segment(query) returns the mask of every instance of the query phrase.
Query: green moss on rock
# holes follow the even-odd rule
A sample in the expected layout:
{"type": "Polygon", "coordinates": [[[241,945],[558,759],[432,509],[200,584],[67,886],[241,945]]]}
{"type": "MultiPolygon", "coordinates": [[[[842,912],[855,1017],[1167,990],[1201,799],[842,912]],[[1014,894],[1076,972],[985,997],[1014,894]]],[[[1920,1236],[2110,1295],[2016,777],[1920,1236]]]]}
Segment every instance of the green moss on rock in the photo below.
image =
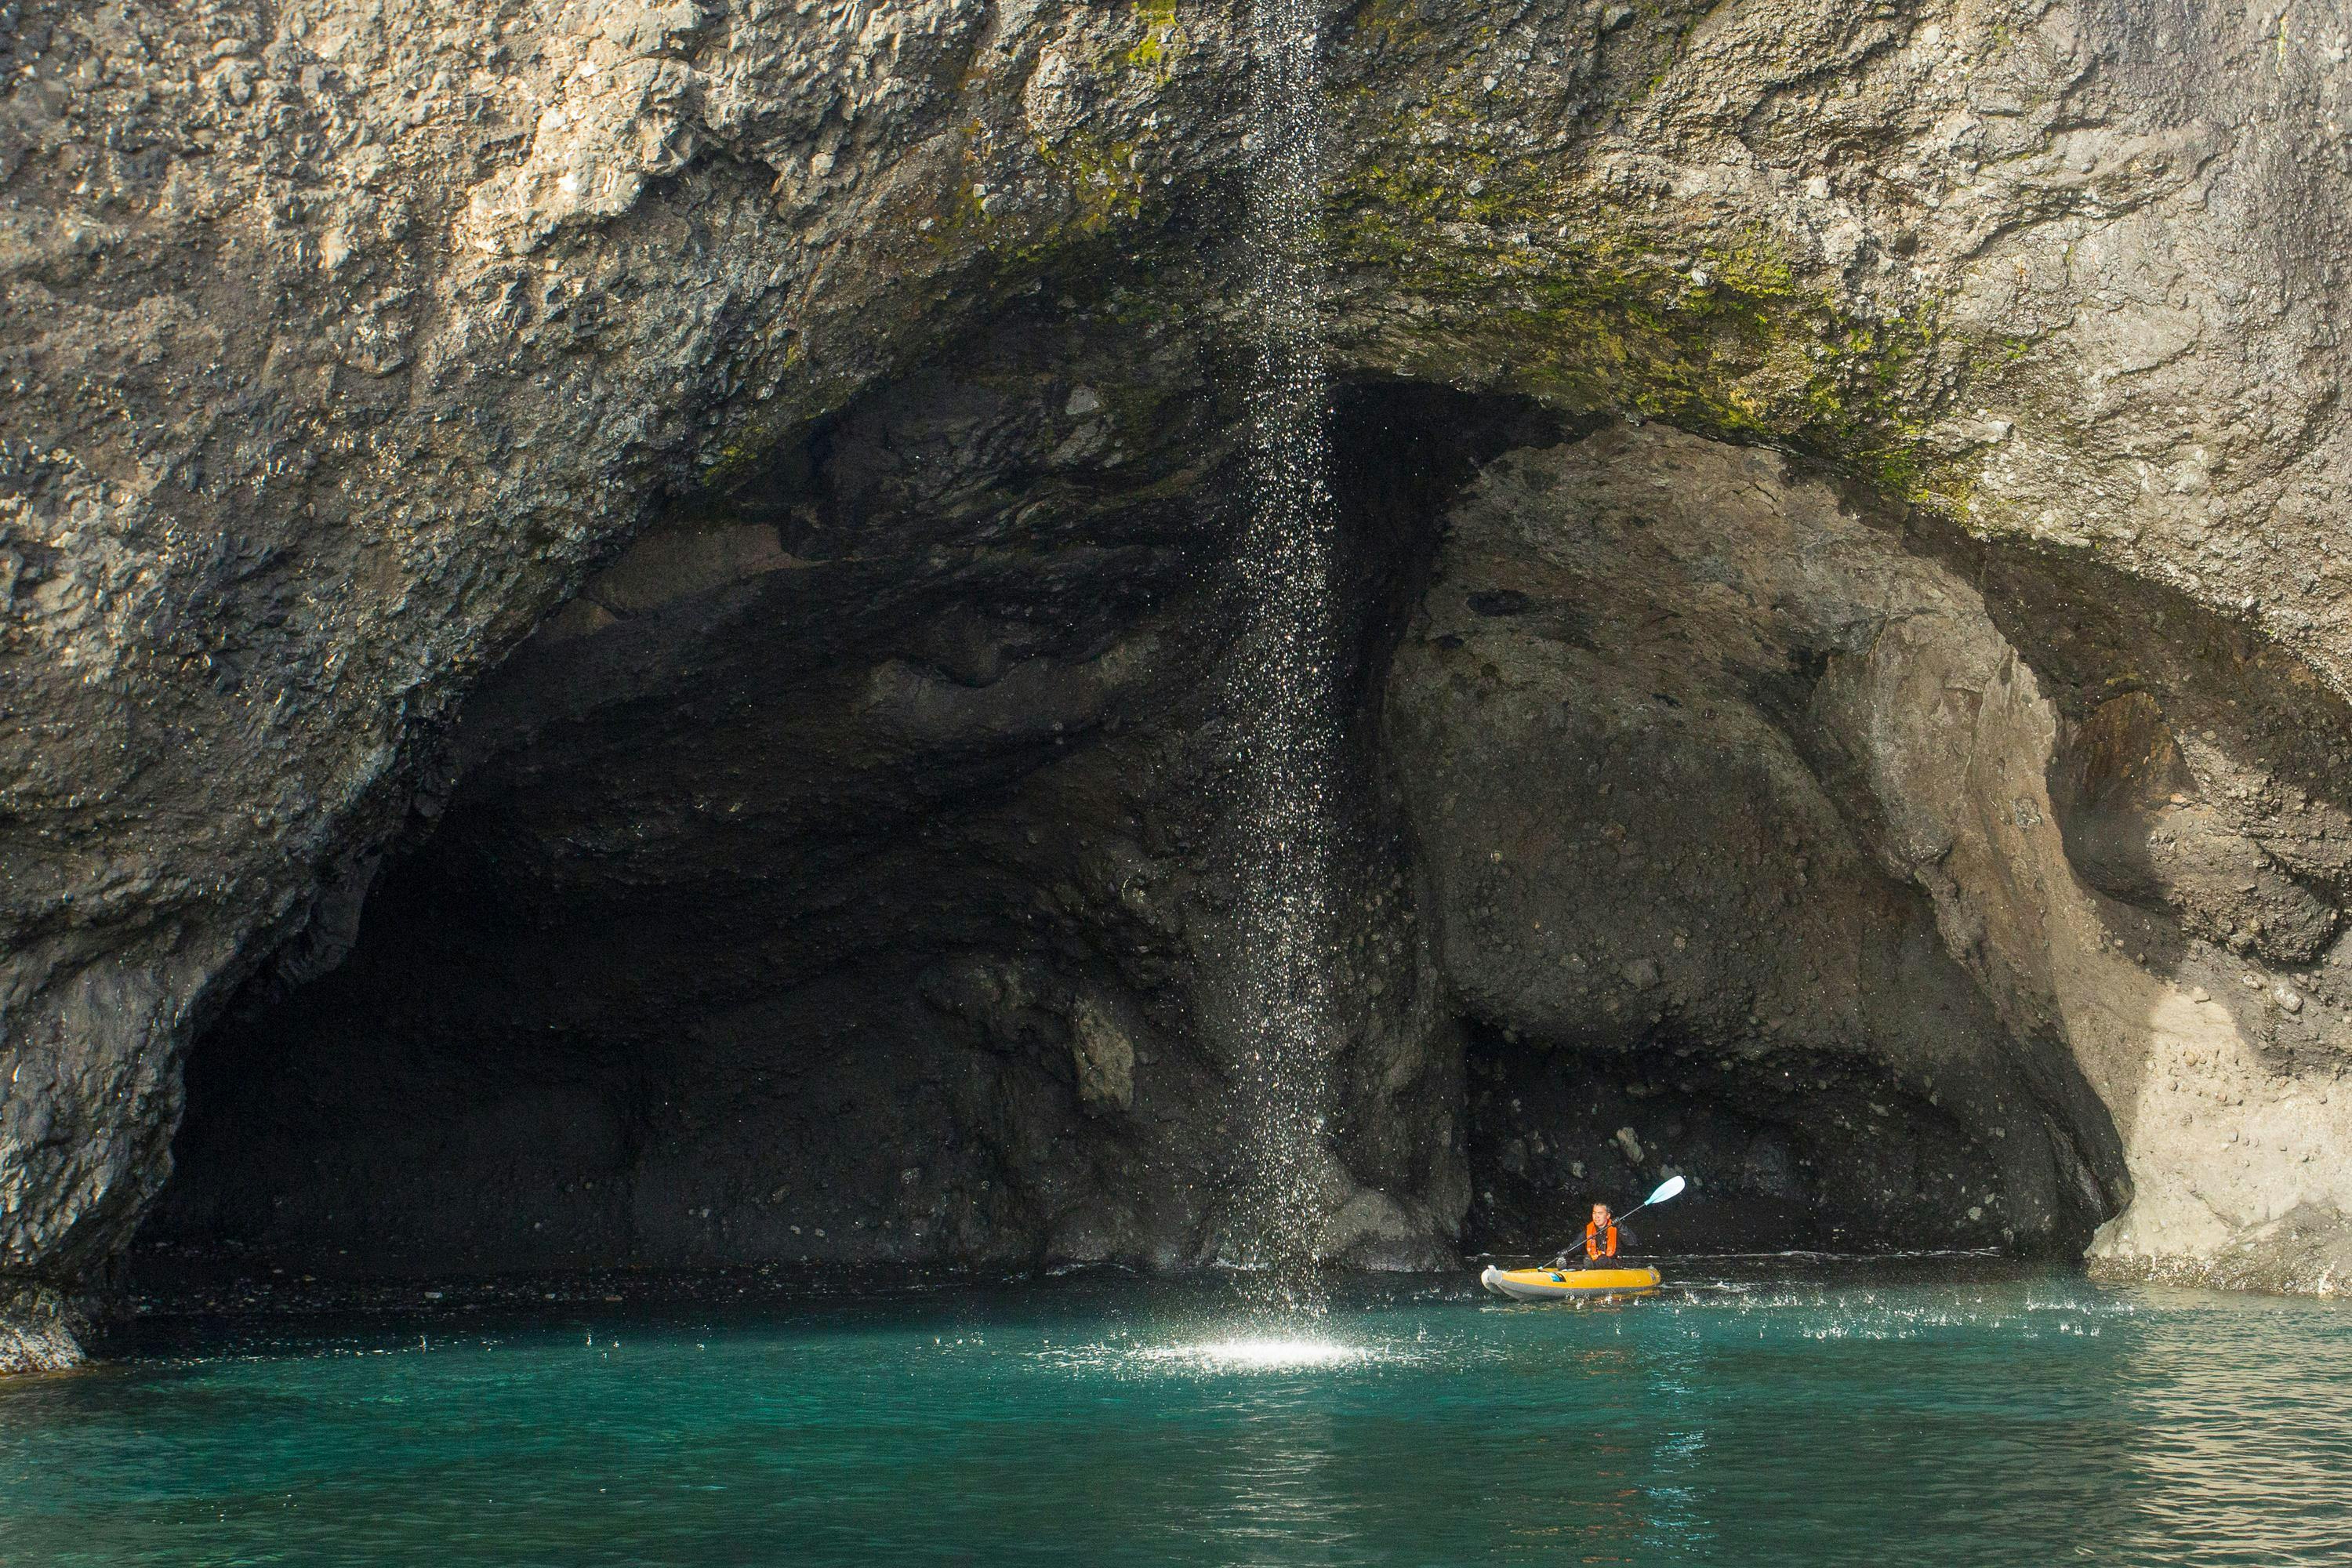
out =
{"type": "Polygon", "coordinates": [[[1772,444],[1829,460],[1902,499],[1953,510],[1966,502],[1966,484],[1924,445],[1930,414],[1945,401],[1950,353],[1931,310],[1867,317],[1849,299],[1804,280],[1777,237],[1756,226],[1727,231],[1695,244],[1686,230],[1643,227],[1580,194],[1534,187],[1510,178],[1506,162],[1477,147],[1414,148],[1396,162],[1359,166],[1335,191],[1332,247],[1338,265],[1405,300],[1433,356],[1424,368],[1462,380],[1499,380],[1571,407],[1637,414],[1720,438],[1772,444]]]}

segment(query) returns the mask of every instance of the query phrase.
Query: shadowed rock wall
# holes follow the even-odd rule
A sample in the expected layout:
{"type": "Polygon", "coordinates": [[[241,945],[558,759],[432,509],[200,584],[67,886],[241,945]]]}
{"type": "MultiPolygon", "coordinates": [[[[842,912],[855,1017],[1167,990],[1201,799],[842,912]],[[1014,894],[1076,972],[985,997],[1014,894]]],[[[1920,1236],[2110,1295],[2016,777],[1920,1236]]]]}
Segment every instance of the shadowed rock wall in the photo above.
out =
{"type": "MultiPolygon", "coordinates": [[[[830,424],[776,479],[776,501],[649,532],[486,685],[449,742],[457,784],[372,892],[347,954],[303,947],[304,971],[258,980],[194,1057],[179,1172],[144,1238],[160,1250],[273,1258],[323,1273],[853,1260],[1011,1265],[1113,1259],[1167,1268],[1225,1256],[1225,1206],[1248,1171],[1226,1089],[1251,1068],[1210,1026],[1235,974],[1230,875],[1214,856],[1231,726],[1219,670],[1234,620],[1211,561],[1236,521],[1221,488],[1232,456],[1182,346],[1141,362],[1087,334],[1022,321],[830,424]]],[[[1412,933],[1411,889],[1365,728],[1350,731],[1346,972],[1355,974],[1320,1234],[1329,1254],[1360,1263],[1426,1263],[1449,1255],[1464,1196],[1457,1036],[1412,933]]],[[[1360,463],[1342,497],[1347,544],[1338,591],[1353,609],[1343,684],[1366,715],[1449,482],[1531,425],[1523,408],[1399,387],[1350,393],[1339,427],[1360,463]]]]}

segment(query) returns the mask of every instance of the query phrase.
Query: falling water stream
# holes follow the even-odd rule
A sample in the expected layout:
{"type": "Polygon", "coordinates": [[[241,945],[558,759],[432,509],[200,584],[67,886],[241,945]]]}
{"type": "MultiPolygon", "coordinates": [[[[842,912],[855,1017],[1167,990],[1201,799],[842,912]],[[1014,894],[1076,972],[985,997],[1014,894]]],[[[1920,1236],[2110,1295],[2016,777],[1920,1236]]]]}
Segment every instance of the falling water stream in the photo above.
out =
{"type": "Polygon", "coordinates": [[[1318,201],[1322,161],[1317,14],[1307,0],[1255,0],[1246,229],[1255,349],[1251,369],[1247,505],[1239,558],[1246,622],[1233,693],[1240,731],[1234,863],[1242,891],[1237,924],[1242,1103],[1253,1174],[1243,1195],[1244,1247],[1265,1306],[1313,1310],[1312,1266],[1322,1210],[1321,1173],[1330,1167],[1325,1129],[1330,1062],[1339,1038],[1333,1003],[1336,727],[1335,646],[1330,585],[1334,527],[1328,467],[1318,201]]]}

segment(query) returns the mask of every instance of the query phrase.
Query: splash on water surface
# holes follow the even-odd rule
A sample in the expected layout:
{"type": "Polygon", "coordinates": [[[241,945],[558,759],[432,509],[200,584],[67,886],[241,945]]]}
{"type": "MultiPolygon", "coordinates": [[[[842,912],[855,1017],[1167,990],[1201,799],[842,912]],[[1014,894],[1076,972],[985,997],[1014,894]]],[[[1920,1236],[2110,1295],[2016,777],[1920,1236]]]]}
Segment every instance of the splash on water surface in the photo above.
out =
{"type": "Polygon", "coordinates": [[[1038,1360],[1080,1373],[1216,1375],[1315,1372],[1413,1360],[1412,1352],[1394,1347],[1307,1338],[1239,1335],[1232,1338],[1167,1343],[1132,1344],[1111,1342],[1038,1352],[1038,1360]]]}
{"type": "Polygon", "coordinates": [[[1138,1362],[1208,1372],[1285,1372],[1348,1366],[1400,1359],[1395,1352],[1381,1347],[1308,1338],[1238,1337],[1194,1343],[1148,1347],[1133,1352],[1138,1362]]]}

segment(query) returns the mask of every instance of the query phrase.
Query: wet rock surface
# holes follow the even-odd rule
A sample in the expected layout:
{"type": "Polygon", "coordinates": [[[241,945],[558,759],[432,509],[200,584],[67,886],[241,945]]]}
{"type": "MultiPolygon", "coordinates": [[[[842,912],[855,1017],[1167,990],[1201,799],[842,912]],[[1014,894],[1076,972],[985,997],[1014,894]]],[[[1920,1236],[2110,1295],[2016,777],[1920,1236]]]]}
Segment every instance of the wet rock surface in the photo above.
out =
{"type": "MultiPolygon", "coordinates": [[[[812,759],[865,723],[895,735],[866,837],[1036,778],[1028,825],[1108,822],[1164,743],[1205,766],[1215,638],[1168,606],[1220,574],[1218,532],[1153,518],[1171,493],[1214,494],[1237,309],[1226,279],[1245,35],[1235,11],[922,4],[803,12],[735,5],[446,8],[19,5],[0,107],[0,592],[9,721],[0,734],[0,1273],[83,1281],[120,1251],[167,1179],[189,1048],[269,986],[328,983],[406,863],[428,822],[472,787],[489,823],[557,809],[491,715],[544,669],[547,757],[610,764],[657,841],[734,789],[713,749],[592,741],[599,694],[724,719],[719,688],[810,699],[804,736],[762,742],[812,759]],[[870,537],[897,555],[985,546],[950,469],[1063,507],[1053,474],[1156,473],[1086,514],[1111,542],[990,589],[976,564],[821,571],[762,506],[790,511],[814,431],[910,390],[998,325],[1089,321],[1104,337],[1024,429],[1020,475],[954,435],[925,481],[871,489],[870,537]],[[726,618],[759,602],[800,619],[762,660],[726,618]],[[995,626],[1012,602],[1052,610],[1052,637],[995,626]],[[1053,736],[1121,728],[1049,767],[1053,736]],[[1121,412],[1120,381],[1175,401],[1121,412]]],[[[1906,1133],[1991,1142],[2027,1233],[2059,1237],[2125,1193],[2079,1085],[2105,1110],[2137,1199],[2100,1248],[2192,1270],[2248,1226],[2340,1207],[2335,1138],[2345,640],[2341,229],[2352,205],[2331,124],[2347,82],[2335,17],[2105,5],[1885,8],[1827,0],[1644,10],[1543,3],[1492,14],[1407,5],[1333,13],[1332,337],[1349,374],[1531,396],[1570,419],[1615,411],[1827,466],[1872,510],[1925,516],[1916,551],[1975,592],[1895,619],[1849,607],[1910,653],[1847,662],[1915,691],[1749,692],[1731,782],[1688,826],[1754,864],[1720,879],[1728,923],[1792,963],[1784,1029],[1849,1061],[2013,1060],[2009,1107],[1933,1105],[1906,1133]],[[1901,1047],[1867,1014],[1898,959],[1985,1016],[1901,1047]],[[1946,673],[1983,706],[1966,769],[1915,723],[1946,673]],[[1802,851],[1748,832],[1737,800],[1803,812],[1802,851]],[[1819,907],[1765,921],[1800,853],[1819,907]],[[1986,675],[2004,644],[2026,678],[1986,675]]],[[[1517,949],[1473,952],[1480,913],[1433,906],[1442,944],[1402,930],[1409,900],[1462,873],[1389,844],[1417,756],[1395,744],[1363,758],[1363,885],[1399,889],[1360,935],[1368,1043],[1340,1097],[1366,1130],[1332,1190],[1358,1237],[1442,1236],[1469,1189],[1450,1060],[1458,1016],[1633,1050],[1631,1021],[1696,1007],[1730,1042],[1780,1016],[1690,1001],[1704,973],[1739,992],[1767,948],[1626,952],[1593,1019],[1517,949]]],[[[1141,936],[1032,985],[870,975],[960,1031],[1044,1009],[1068,1036],[1035,1058],[1087,1126],[1155,1103],[1157,978],[1091,1002],[1141,936]]],[[[864,866],[813,767],[778,811],[805,839],[709,837],[708,857],[779,855],[811,886],[864,866]]],[[[951,905],[1051,897],[1066,869],[960,846],[951,905]]],[[[677,960],[709,900],[655,876],[644,927],[677,960]]],[[[516,850],[547,888],[527,926],[571,890],[552,816],[516,850]]],[[[1689,715],[1653,734],[1645,765],[1705,754],[1689,715]]],[[[1087,1227],[1128,1241],[1166,1232],[1121,1197],[1087,1227]]],[[[622,864],[618,794],[579,840],[622,864]]],[[[905,833],[882,854],[908,886],[930,874],[905,833]]],[[[1513,656],[1592,662],[1556,628],[1513,656]]],[[[635,962],[591,942],[573,974],[635,962]]]]}
{"type": "Polygon", "coordinates": [[[38,1286],[16,1286],[0,1294],[0,1375],[65,1371],[81,1363],[84,1340],[89,1337],[89,1326],[76,1305],[54,1289],[38,1286]]]}

